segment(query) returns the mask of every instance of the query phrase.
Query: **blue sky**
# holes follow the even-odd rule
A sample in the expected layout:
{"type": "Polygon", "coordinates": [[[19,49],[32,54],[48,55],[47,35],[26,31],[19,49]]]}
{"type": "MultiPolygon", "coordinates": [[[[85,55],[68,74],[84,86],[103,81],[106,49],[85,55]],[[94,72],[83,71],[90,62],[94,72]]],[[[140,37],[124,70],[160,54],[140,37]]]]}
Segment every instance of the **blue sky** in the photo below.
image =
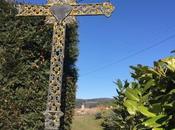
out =
{"type": "Polygon", "coordinates": [[[79,98],[109,97],[116,95],[116,87],[113,82],[118,78],[122,80],[130,79],[130,73],[131,71],[129,67],[131,65],[142,64],[152,66],[153,61],[170,55],[171,50],[175,49],[175,35],[173,39],[173,35],[175,34],[175,0],[117,0],[112,2],[116,7],[116,9],[112,16],[109,19],[103,16],[99,17],[79,17],[79,33],[80,45],[79,43],[80,53],[79,60],[77,64],[78,65],[80,77],[79,76],[77,96],[79,98]],[[161,43],[157,46],[155,45],[161,43]]]}
{"type": "MultiPolygon", "coordinates": [[[[115,0],[110,1],[117,7],[113,14],[109,19],[104,16],[88,16],[78,17],[79,29],[79,39],[80,41],[79,46],[80,52],[79,59],[77,63],[79,70],[79,77],[77,95],[78,98],[89,98],[108,97],[112,97],[116,95],[116,87],[113,82],[117,79],[126,80],[126,79],[131,80],[130,75],[131,69],[128,67],[131,65],[142,64],[152,66],[154,61],[164,57],[169,56],[171,51],[175,48],[175,0],[115,0]]],[[[89,3],[88,2],[92,3],[95,2],[91,0],[87,0],[83,2],[89,3]]],[[[42,1],[38,1],[39,3],[42,1]]]]}

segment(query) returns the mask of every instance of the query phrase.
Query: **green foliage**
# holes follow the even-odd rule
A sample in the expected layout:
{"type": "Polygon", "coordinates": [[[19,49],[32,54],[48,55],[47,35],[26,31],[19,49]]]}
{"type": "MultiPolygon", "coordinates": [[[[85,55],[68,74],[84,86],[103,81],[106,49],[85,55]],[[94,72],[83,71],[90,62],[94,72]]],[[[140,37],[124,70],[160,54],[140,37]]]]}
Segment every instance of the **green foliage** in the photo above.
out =
{"type": "MultiPolygon", "coordinates": [[[[46,107],[49,73],[52,36],[52,26],[46,25],[44,21],[44,17],[15,17],[16,11],[13,5],[1,0],[0,3],[0,69],[0,130],[39,130],[44,129],[44,119],[43,112],[45,111],[46,107]]],[[[64,67],[65,74],[62,92],[66,93],[66,100],[61,101],[63,104],[62,109],[67,111],[71,115],[65,114],[64,119],[64,125],[70,126],[74,104],[75,91],[76,87],[75,83],[77,79],[77,71],[74,64],[78,55],[76,41],[77,43],[77,36],[70,32],[76,32],[77,25],[70,27],[68,32],[71,37],[68,39],[73,39],[75,40],[70,40],[66,43],[67,49],[66,50],[69,56],[66,56],[69,60],[64,67]],[[72,98],[67,102],[70,97],[72,98]]],[[[69,130],[67,129],[61,129],[64,130],[69,130]]]]}
{"type": "MultiPolygon", "coordinates": [[[[105,121],[115,116],[114,120],[116,121],[112,125],[112,127],[116,127],[114,130],[123,129],[135,129],[133,130],[139,129],[166,130],[170,130],[175,128],[175,100],[174,102],[175,96],[175,57],[169,57],[158,61],[154,63],[154,67],[150,67],[146,66],[138,65],[136,67],[132,66],[133,72],[131,76],[134,78],[134,82],[128,83],[126,81],[123,87],[121,81],[117,81],[118,89],[118,96],[114,98],[116,102],[116,106],[111,117],[110,115],[105,121]],[[125,116],[121,116],[121,112],[125,113],[125,116]],[[126,120],[126,119],[132,119],[127,121],[126,120]],[[121,126],[117,128],[116,126],[121,126]],[[128,121],[131,121],[130,124],[128,121]]],[[[108,125],[110,123],[104,122],[108,125]]]]}
{"type": "Polygon", "coordinates": [[[110,112],[104,116],[104,120],[102,124],[102,125],[104,128],[104,130],[121,130],[119,129],[126,130],[124,129],[128,130],[133,129],[136,124],[136,122],[140,122],[140,118],[139,116],[137,117],[134,116],[129,114],[126,108],[123,104],[124,104],[125,92],[126,89],[128,88],[129,84],[126,80],[124,86],[123,83],[119,80],[115,83],[118,87],[117,92],[118,92],[118,96],[114,97],[115,100],[114,105],[115,103],[114,108],[111,112],[110,112]]]}
{"type": "Polygon", "coordinates": [[[101,112],[97,112],[95,115],[95,119],[97,120],[102,118],[102,116],[103,116],[101,112]]]}
{"type": "Polygon", "coordinates": [[[2,11],[0,17],[0,52],[0,58],[1,62],[0,67],[0,100],[0,119],[0,129],[3,130],[7,129],[14,130],[31,129],[29,130],[43,129],[44,115],[41,113],[45,110],[46,106],[45,102],[47,98],[48,74],[49,69],[50,45],[51,34],[49,34],[50,30],[50,27],[44,25],[44,18],[39,17],[31,18],[19,18],[15,17],[15,13],[11,14],[16,11],[12,5],[7,3],[3,1],[0,1],[0,7],[2,11]]]}
{"type": "Polygon", "coordinates": [[[77,60],[78,54],[78,50],[77,46],[78,40],[77,28],[78,28],[77,24],[70,24],[72,25],[68,25],[66,29],[66,39],[65,56],[64,69],[63,82],[62,93],[61,97],[62,97],[61,101],[62,107],[61,105],[61,109],[64,114],[64,115],[61,119],[61,123],[60,130],[71,130],[71,127],[73,116],[75,106],[76,96],[76,84],[78,77],[77,69],[75,63],[77,60]]]}

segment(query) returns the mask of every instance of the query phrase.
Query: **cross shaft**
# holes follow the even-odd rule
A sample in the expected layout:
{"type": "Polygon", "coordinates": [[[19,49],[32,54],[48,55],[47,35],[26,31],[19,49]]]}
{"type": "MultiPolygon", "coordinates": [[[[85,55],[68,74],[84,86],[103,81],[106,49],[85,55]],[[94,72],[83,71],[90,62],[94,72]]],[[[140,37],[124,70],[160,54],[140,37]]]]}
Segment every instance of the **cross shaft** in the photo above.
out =
{"type": "Polygon", "coordinates": [[[63,114],[60,109],[61,102],[60,99],[62,82],[63,64],[64,60],[65,34],[65,24],[64,22],[56,23],[55,21],[54,26],[53,38],[52,47],[51,62],[50,73],[49,86],[47,103],[47,107],[45,113],[45,130],[56,130],[59,128],[60,122],[60,118],[63,114]]]}

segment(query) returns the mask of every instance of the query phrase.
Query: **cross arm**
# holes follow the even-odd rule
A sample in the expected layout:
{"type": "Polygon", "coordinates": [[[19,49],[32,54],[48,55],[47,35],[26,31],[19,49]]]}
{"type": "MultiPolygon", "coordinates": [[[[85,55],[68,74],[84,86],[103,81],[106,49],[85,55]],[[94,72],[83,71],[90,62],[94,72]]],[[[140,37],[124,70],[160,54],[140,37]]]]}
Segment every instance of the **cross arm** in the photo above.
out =
{"type": "Polygon", "coordinates": [[[50,6],[48,5],[43,5],[45,6],[39,5],[17,5],[17,8],[18,12],[17,16],[36,16],[34,15],[39,16],[47,16],[52,15],[50,11],[50,6]]]}
{"type": "Polygon", "coordinates": [[[108,17],[110,16],[113,11],[115,7],[110,3],[108,2],[103,2],[105,3],[93,4],[82,4],[72,5],[73,9],[70,14],[71,15],[75,16],[76,15],[104,15],[108,17]]]}
{"type": "MultiPolygon", "coordinates": [[[[107,2],[103,2],[105,3],[95,4],[81,4],[67,5],[72,7],[72,9],[69,15],[71,16],[88,15],[103,15],[110,16],[114,9],[114,7],[111,3],[107,2]]],[[[51,16],[52,14],[51,10],[49,9],[53,6],[51,5],[23,5],[19,5],[17,6],[18,12],[17,16],[51,16]]],[[[56,6],[60,7],[63,5],[53,5],[56,6]]]]}

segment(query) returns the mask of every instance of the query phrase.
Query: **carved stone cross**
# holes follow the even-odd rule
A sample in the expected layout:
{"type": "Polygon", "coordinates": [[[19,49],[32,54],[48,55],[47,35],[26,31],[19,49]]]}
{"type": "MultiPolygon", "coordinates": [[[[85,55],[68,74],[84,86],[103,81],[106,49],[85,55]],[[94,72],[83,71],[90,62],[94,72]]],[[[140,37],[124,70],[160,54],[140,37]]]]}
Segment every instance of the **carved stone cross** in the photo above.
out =
{"type": "Polygon", "coordinates": [[[57,0],[54,3],[53,0],[52,1],[45,5],[18,5],[18,15],[16,16],[47,16],[47,19],[49,22],[54,24],[53,31],[52,51],[51,56],[51,65],[50,69],[49,86],[47,102],[47,107],[45,113],[44,112],[45,118],[45,130],[58,130],[60,125],[60,118],[63,114],[60,109],[60,100],[62,82],[63,68],[64,57],[65,41],[65,31],[66,25],[69,21],[69,17],[72,16],[96,15],[104,15],[108,17],[110,16],[114,9],[113,5],[111,3],[107,2],[96,4],[78,4],[74,2],[65,2],[61,1],[57,2],[57,0]]]}

